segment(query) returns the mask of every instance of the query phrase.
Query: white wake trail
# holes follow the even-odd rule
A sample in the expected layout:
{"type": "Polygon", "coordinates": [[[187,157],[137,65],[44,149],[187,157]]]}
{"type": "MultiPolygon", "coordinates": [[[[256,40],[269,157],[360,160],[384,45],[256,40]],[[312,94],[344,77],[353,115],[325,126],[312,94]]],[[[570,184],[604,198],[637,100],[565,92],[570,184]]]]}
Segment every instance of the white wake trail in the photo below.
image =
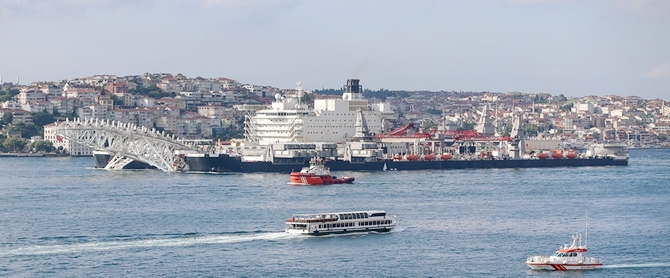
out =
{"type": "Polygon", "coordinates": [[[117,250],[139,248],[166,247],[174,247],[210,244],[224,244],[244,242],[259,240],[267,240],[269,241],[287,239],[297,237],[284,232],[273,232],[271,233],[243,234],[185,237],[157,239],[142,239],[78,243],[59,245],[48,245],[30,246],[12,249],[0,249],[0,257],[18,256],[25,255],[38,255],[87,252],[117,250]]]}
{"type": "Polygon", "coordinates": [[[670,263],[648,263],[644,264],[625,264],[609,265],[605,265],[601,267],[603,268],[644,268],[665,267],[670,267],[670,263]]]}

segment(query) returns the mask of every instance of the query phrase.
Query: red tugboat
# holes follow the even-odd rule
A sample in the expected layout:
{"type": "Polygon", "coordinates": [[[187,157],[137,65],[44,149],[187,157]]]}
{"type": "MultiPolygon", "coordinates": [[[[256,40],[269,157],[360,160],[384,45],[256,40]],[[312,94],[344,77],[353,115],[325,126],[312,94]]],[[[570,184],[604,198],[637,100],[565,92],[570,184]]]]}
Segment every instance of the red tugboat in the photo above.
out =
{"type": "Polygon", "coordinates": [[[299,172],[291,172],[290,175],[291,183],[297,185],[315,185],[336,184],[353,183],[354,179],[353,177],[341,177],[331,176],[330,169],[323,164],[325,163],[321,160],[313,159],[310,163],[310,167],[305,167],[299,172]]]}

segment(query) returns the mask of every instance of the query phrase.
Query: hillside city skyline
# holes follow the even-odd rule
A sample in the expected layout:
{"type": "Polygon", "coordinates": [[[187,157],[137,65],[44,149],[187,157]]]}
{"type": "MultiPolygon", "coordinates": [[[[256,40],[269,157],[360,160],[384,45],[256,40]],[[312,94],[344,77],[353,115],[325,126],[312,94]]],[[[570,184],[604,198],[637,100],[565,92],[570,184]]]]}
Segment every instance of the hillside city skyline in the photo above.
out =
{"type": "MultiPolygon", "coordinates": [[[[34,149],[41,144],[51,145],[66,152],[78,155],[89,155],[92,149],[60,139],[51,129],[55,121],[72,119],[112,121],[167,132],[183,138],[212,140],[251,139],[254,135],[247,130],[248,116],[267,108],[274,101],[284,102],[278,96],[300,98],[318,114],[315,99],[344,98],[341,89],[303,90],[301,81],[292,89],[281,89],[276,87],[241,83],[229,78],[188,77],[181,74],[159,73],[146,73],[132,76],[100,75],[50,82],[38,82],[16,86],[5,81],[0,92],[0,139],[7,150],[29,145],[34,149]]],[[[619,96],[615,95],[574,97],[544,93],[530,94],[518,92],[497,93],[493,92],[419,91],[367,90],[368,105],[367,110],[380,112],[384,120],[375,133],[382,135],[412,123],[418,128],[407,132],[420,132],[431,129],[450,130],[473,130],[483,134],[510,135],[515,114],[522,112],[525,132],[530,136],[559,139],[566,142],[622,141],[633,147],[653,147],[670,146],[670,109],[662,99],[645,99],[638,96],[619,96]]]]}
{"type": "MultiPolygon", "coordinates": [[[[538,94],[563,95],[578,98],[589,96],[596,96],[617,95],[615,94],[600,94],[578,95],[567,93],[560,93],[556,94],[545,91],[533,92],[525,92],[516,90],[503,92],[501,91],[486,90],[478,91],[447,88],[437,90],[403,89],[399,89],[384,87],[374,88],[363,86],[363,90],[377,91],[381,90],[394,91],[419,92],[461,92],[484,93],[504,94],[507,93],[538,94]]],[[[21,82],[20,76],[16,76],[16,80],[9,80],[0,75],[0,85],[5,84],[18,87],[35,86],[39,84],[46,84],[55,83],[64,84],[69,82],[87,78],[87,77],[75,77],[67,79],[56,80],[46,81],[48,80],[34,81],[27,83],[21,82]]],[[[296,80],[293,87],[281,88],[271,84],[256,84],[252,82],[246,83],[244,82],[240,84],[247,84],[252,86],[271,87],[277,89],[282,89],[287,90],[295,89],[295,83],[300,82],[303,89],[311,91],[320,90],[339,90],[342,86],[330,88],[316,85],[311,85],[315,87],[309,87],[309,84],[299,80],[296,80]]],[[[660,96],[651,98],[646,98],[641,95],[632,94],[618,95],[624,97],[639,97],[645,99],[660,99],[666,101],[670,101],[670,94],[660,96]]],[[[199,79],[197,78],[214,80],[219,79],[228,79],[237,81],[237,79],[222,77],[206,77],[198,75],[192,78],[199,79]]],[[[136,77],[148,74],[162,74],[173,75],[170,73],[150,73],[146,72],[143,74],[120,76],[118,77],[136,77]]],[[[114,74],[95,74],[88,77],[104,76],[118,76],[114,74]]],[[[174,75],[185,75],[178,73],[174,75]]]]}

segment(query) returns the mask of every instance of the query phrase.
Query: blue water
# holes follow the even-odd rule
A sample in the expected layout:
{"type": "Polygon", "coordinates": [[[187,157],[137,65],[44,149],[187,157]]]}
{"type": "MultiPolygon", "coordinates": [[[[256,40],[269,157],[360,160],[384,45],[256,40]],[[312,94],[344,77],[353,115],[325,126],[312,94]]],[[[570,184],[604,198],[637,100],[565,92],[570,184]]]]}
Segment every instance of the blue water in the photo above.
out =
{"type": "Polygon", "coordinates": [[[538,277],[669,277],[670,271],[670,150],[631,150],[630,166],[538,169],[437,170],[433,171],[338,173],[356,176],[356,182],[350,185],[310,186],[290,186],[287,174],[172,174],[149,170],[116,172],[92,169],[94,158],[0,158],[0,276],[40,277],[45,276],[77,277],[216,276],[259,276],[416,277],[435,276],[476,277],[480,276],[513,277],[527,276],[538,277]],[[295,213],[342,211],[361,209],[382,209],[397,216],[399,226],[391,233],[317,237],[290,236],[283,233],[284,219],[295,213]],[[606,267],[595,271],[561,272],[531,271],[524,263],[527,256],[552,254],[560,245],[569,243],[571,232],[585,232],[587,212],[589,254],[604,260],[606,267]]]}

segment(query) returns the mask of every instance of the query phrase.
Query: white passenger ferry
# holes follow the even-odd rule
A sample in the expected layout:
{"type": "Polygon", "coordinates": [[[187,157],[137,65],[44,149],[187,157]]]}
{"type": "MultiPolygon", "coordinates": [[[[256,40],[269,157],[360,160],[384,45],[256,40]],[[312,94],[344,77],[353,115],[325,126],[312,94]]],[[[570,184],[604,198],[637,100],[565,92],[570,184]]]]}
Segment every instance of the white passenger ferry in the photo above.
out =
{"type": "Polygon", "coordinates": [[[354,211],[352,212],[341,212],[313,214],[297,214],[286,220],[286,232],[293,234],[312,235],[342,234],[347,233],[372,231],[381,232],[388,232],[396,226],[395,216],[388,216],[385,211],[354,211]]]}
{"type": "Polygon", "coordinates": [[[535,270],[553,270],[557,271],[576,270],[583,270],[596,269],[602,267],[603,263],[600,259],[586,256],[584,254],[587,250],[586,246],[581,245],[581,233],[574,233],[572,236],[573,241],[570,247],[566,245],[562,247],[552,256],[538,256],[528,257],[526,263],[529,267],[535,270]]]}

